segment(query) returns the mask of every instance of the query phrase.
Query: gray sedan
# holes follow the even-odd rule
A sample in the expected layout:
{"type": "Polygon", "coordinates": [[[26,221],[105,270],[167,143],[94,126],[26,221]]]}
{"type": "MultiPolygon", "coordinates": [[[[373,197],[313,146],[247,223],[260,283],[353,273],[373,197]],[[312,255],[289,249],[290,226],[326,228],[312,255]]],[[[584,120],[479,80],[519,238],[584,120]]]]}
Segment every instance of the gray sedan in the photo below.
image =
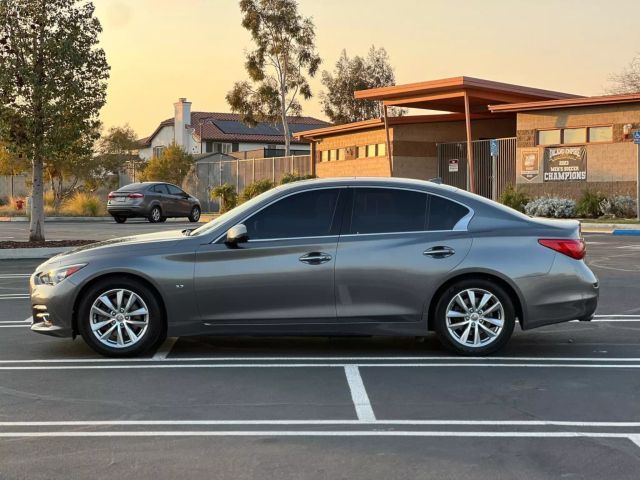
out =
{"type": "Polygon", "coordinates": [[[407,179],[350,179],[307,180],[278,187],[253,199],[197,229],[150,234],[105,241],[61,254],[40,265],[30,279],[34,332],[64,337],[81,335],[92,348],[107,356],[129,356],[144,353],[170,335],[387,335],[422,336],[432,329],[447,348],[464,355],[488,355],[505,345],[518,322],[524,330],[552,323],[592,319],[598,300],[598,280],[583,261],[585,250],[578,222],[536,220],[483,198],[451,187],[407,179]]]}
{"type": "Polygon", "coordinates": [[[146,218],[152,223],[163,222],[169,217],[186,217],[192,222],[198,222],[201,214],[201,208],[199,200],[195,197],[187,193],[177,186],[169,183],[161,182],[143,182],[126,185],[108,195],[107,211],[114,218],[117,223],[124,223],[128,218],[141,217],[146,218]]]}

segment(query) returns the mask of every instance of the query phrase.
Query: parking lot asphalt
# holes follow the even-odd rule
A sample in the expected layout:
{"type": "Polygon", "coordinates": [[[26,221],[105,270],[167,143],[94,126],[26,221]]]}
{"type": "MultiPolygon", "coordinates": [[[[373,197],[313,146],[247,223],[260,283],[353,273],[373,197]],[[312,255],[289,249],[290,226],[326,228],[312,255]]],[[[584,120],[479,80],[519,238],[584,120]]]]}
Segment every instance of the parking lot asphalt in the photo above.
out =
{"type": "MultiPolygon", "coordinates": [[[[50,241],[75,239],[90,240],[101,240],[139,234],[149,233],[166,230],[174,230],[188,228],[195,228],[202,223],[192,223],[185,219],[180,218],[176,219],[169,219],[164,223],[150,223],[145,219],[129,219],[123,224],[118,224],[114,221],[86,222],[73,221],[65,222],[45,222],[45,238],[50,241]]],[[[28,240],[29,222],[0,222],[0,240],[24,241],[28,240]]]]}
{"type": "Polygon", "coordinates": [[[172,338],[145,358],[120,360],[99,358],[80,340],[56,339],[30,333],[27,276],[39,262],[30,260],[0,261],[0,479],[109,478],[124,476],[139,478],[294,479],[428,479],[602,478],[637,479],[640,468],[640,242],[637,238],[587,234],[587,260],[601,282],[601,298],[594,322],[572,322],[515,334],[508,346],[496,356],[485,358],[457,358],[441,348],[431,334],[422,340],[408,338],[227,338],[208,337],[172,338]]]}

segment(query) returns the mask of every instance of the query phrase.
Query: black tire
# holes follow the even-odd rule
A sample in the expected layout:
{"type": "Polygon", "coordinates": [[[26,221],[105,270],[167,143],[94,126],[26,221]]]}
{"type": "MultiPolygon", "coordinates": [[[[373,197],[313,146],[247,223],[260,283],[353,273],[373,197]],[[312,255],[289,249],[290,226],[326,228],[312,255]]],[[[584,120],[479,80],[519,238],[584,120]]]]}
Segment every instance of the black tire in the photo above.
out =
{"type": "Polygon", "coordinates": [[[121,224],[125,223],[128,217],[122,216],[117,215],[113,217],[116,223],[121,224]]]}
{"type": "Polygon", "coordinates": [[[464,280],[454,283],[441,294],[434,310],[435,315],[432,322],[436,335],[444,346],[460,355],[475,356],[489,355],[501,349],[509,340],[513,332],[515,324],[515,309],[510,295],[500,286],[486,279],[477,278],[464,280]],[[483,316],[476,318],[483,311],[477,308],[481,303],[485,292],[492,294],[496,301],[492,298],[483,308],[490,308],[496,303],[502,304],[502,312],[497,308],[487,316],[492,321],[498,320],[502,315],[502,327],[499,331],[496,325],[487,322],[483,316]],[[451,319],[451,323],[466,323],[457,329],[450,330],[447,326],[447,309],[459,293],[462,293],[463,303],[469,309],[469,313],[456,303],[452,305],[452,309],[462,315],[459,322],[451,319]],[[474,336],[477,328],[480,345],[476,346],[467,343],[471,339],[463,337],[466,329],[469,329],[468,337],[474,336]],[[476,308],[472,308],[467,293],[471,289],[476,297],[476,308]],[[483,331],[482,326],[487,327],[498,334],[493,336],[483,331]],[[481,345],[485,340],[489,343],[481,345]],[[474,312],[476,317],[472,317],[474,312]]]}
{"type": "Polygon", "coordinates": [[[200,207],[196,205],[192,209],[190,214],[188,218],[190,222],[198,222],[200,218],[201,212],[201,211],[200,207]]]}
{"type": "Polygon", "coordinates": [[[162,216],[162,212],[160,207],[156,205],[156,206],[152,207],[149,213],[148,220],[151,223],[157,223],[161,221],[162,216]]]}
{"type": "Polygon", "coordinates": [[[168,217],[162,216],[158,222],[158,223],[162,223],[166,222],[167,218],[168,217]]]}
{"type": "MultiPolygon", "coordinates": [[[[78,309],[77,325],[79,332],[87,344],[95,351],[107,357],[130,357],[139,355],[160,344],[165,337],[164,313],[157,296],[151,289],[141,282],[134,279],[125,278],[123,279],[108,279],[98,282],[83,293],[78,309]],[[124,347],[119,347],[106,345],[97,338],[92,329],[91,323],[93,319],[91,310],[93,303],[101,296],[110,291],[116,291],[120,289],[124,289],[135,293],[144,302],[148,311],[148,321],[146,329],[138,340],[130,346],[126,346],[127,339],[131,341],[123,326],[124,347]]],[[[117,322],[111,322],[97,332],[104,333],[117,322]]],[[[142,331],[142,327],[129,324],[127,326],[138,333],[142,331]]],[[[107,317],[97,316],[95,321],[107,321],[107,317]]],[[[114,336],[117,338],[116,331],[111,336],[107,337],[107,341],[114,336]]],[[[129,298],[125,293],[123,303],[129,298]]],[[[140,304],[135,304],[132,308],[136,308],[140,304]]],[[[105,305],[101,304],[101,308],[105,309],[105,305]]],[[[138,316],[131,319],[141,319],[138,316]]],[[[117,343],[117,339],[112,340],[117,343]]]]}

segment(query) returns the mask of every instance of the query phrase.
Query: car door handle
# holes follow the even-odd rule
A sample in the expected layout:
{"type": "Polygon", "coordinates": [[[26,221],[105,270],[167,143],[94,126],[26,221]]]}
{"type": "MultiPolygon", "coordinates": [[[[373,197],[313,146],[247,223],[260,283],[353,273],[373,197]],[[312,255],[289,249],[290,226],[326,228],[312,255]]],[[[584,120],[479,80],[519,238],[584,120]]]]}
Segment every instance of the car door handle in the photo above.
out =
{"type": "Polygon", "coordinates": [[[430,256],[434,258],[445,258],[455,254],[455,250],[453,248],[446,246],[435,246],[428,249],[423,252],[423,255],[430,256]]]}
{"type": "Polygon", "coordinates": [[[321,252],[311,252],[300,257],[299,256],[299,261],[309,264],[314,265],[325,263],[331,260],[332,256],[328,254],[321,252]]]}

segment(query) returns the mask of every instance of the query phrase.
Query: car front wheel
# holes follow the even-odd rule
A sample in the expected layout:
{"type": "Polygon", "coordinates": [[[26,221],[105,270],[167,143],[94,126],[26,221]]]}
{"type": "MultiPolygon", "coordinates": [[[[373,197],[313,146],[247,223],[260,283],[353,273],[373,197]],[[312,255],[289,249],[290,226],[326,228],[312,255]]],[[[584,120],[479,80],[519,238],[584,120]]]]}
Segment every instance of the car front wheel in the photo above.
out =
{"type": "Polygon", "coordinates": [[[434,329],[439,339],[446,347],[462,355],[487,355],[495,352],[504,346],[512,335],[515,324],[515,310],[511,298],[501,287],[486,279],[471,279],[453,283],[440,297],[435,308],[434,329]]]}
{"type": "Polygon", "coordinates": [[[196,206],[195,205],[192,209],[190,214],[188,218],[190,222],[198,222],[200,218],[201,212],[200,207],[196,206]]]}
{"type": "Polygon", "coordinates": [[[141,354],[160,342],[164,334],[163,313],[155,293],[144,284],[130,279],[114,280],[100,282],[93,286],[83,296],[78,309],[78,328],[85,342],[98,353],[111,357],[127,357],[141,354]]]}

